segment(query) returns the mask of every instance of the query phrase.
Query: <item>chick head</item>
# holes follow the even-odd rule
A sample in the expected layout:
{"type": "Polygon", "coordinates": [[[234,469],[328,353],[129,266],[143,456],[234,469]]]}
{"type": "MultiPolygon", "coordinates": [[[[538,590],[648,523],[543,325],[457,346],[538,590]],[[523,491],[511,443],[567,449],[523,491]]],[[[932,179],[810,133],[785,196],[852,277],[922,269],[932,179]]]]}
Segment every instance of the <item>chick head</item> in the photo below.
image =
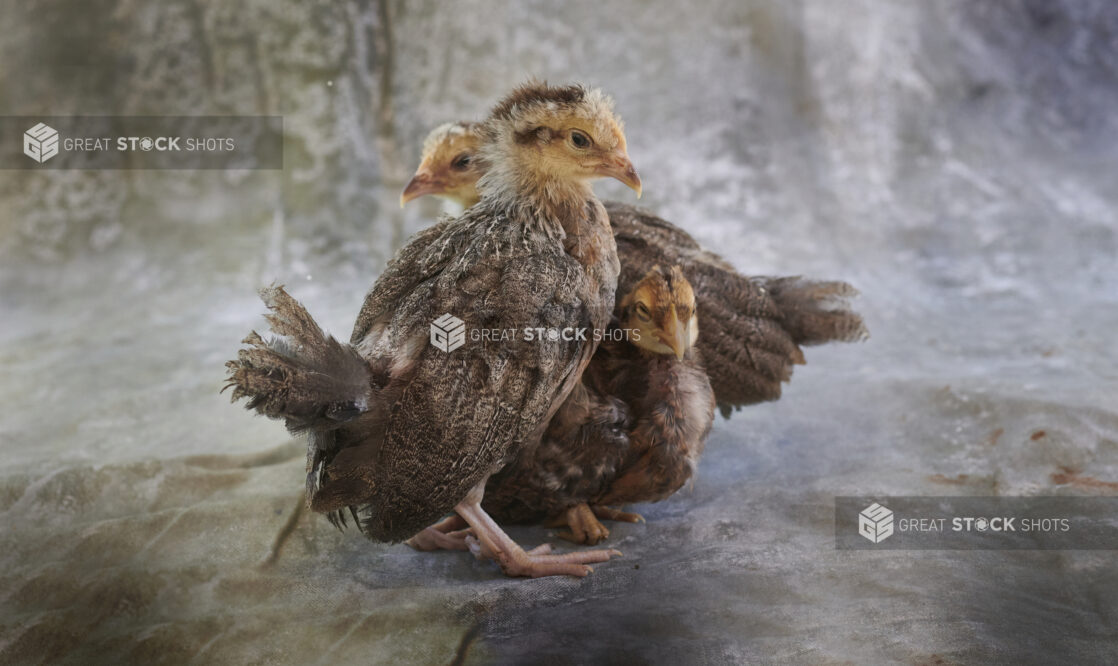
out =
{"type": "Polygon", "coordinates": [[[487,189],[498,190],[511,186],[520,191],[531,190],[547,193],[567,183],[584,183],[600,177],[613,177],[640,193],[641,181],[629,158],[621,119],[614,113],[612,100],[598,89],[588,89],[578,85],[555,86],[533,81],[516,88],[494,108],[481,130],[483,139],[480,150],[482,167],[486,172],[479,184],[483,197],[487,189]]]}
{"type": "Polygon", "coordinates": [[[467,122],[445,123],[431,131],[424,140],[420,165],[401,195],[401,206],[414,199],[427,195],[439,196],[454,201],[467,208],[475,204],[480,199],[476,184],[482,172],[476,157],[481,140],[476,124],[467,122]]]}
{"type": "Polygon", "coordinates": [[[698,321],[694,291],[678,265],[666,270],[656,265],[620,300],[621,312],[621,326],[632,331],[630,339],[637,346],[652,353],[664,355],[672,354],[682,360],[698,339],[698,321]]]}

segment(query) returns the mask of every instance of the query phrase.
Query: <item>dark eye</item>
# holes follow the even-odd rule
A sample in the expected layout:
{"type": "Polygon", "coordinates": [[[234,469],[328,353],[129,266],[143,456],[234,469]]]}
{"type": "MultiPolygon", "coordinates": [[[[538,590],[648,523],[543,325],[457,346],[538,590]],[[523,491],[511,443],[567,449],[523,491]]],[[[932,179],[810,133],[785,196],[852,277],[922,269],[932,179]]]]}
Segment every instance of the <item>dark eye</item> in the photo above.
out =
{"type": "Polygon", "coordinates": [[[646,322],[650,320],[650,312],[644,304],[638,303],[636,306],[636,313],[639,319],[646,322]]]}
{"type": "Polygon", "coordinates": [[[589,148],[592,142],[586,134],[576,130],[572,130],[570,134],[570,142],[577,148],[582,149],[589,148]]]}
{"type": "Polygon", "coordinates": [[[451,164],[452,169],[459,171],[465,170],[469,167],[471,160],[471,156],[467,153],[463,153],[454,158],[451,164]]]}

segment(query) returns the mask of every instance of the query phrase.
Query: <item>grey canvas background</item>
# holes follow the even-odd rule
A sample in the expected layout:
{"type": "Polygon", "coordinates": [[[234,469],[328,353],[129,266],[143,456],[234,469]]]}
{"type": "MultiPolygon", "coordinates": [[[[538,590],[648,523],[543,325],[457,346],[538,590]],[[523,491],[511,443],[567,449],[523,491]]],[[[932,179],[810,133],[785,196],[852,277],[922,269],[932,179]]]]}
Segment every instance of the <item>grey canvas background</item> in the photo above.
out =
{"type": "MultiPolygon", "coordinates": [[[[0,174],[0,661],[18,663],[446,663],[466,644],[466,663],[1107,663],[1118,650],[1118,581],[1112,552],[836,552],[832,528],[835,495],[1115,494],[1118,490],[1118,270],[1118,7],[1105,0],[622,2],[161,2],[43,0],[0,4],[0,115],[283,115],[286,165],[282,172],[6,171],[0,174]],[[292,513],[303,476],[302,445],[218,395],[225,361],[250,328],[263,326],[254,289],[278,279],[332,331],[345,338],[365,291],[397,246],[438,214],[437,202],[396,205],[426,129],[446,120],[481,117],[497,95],[530,75],[598,84],[616,96],[649,205],[753,274],[799,274],[852,281],[873,336],[864,344],[811,349],[780,402],[753,407],[717,424],[693,488],[643,511],[648,524],[614,526],[612,542],[626,554],[585,579],[512,580],[462,554],[423,554],[338,533],[322,520],[300,517],[276,562],[261,566],[292,513]]],[[[527,545],[555,539],[543,527],[512,530],[527,545]]],[[[629,200],[628,190],[603,182],[601,195],[629,200]]]]}

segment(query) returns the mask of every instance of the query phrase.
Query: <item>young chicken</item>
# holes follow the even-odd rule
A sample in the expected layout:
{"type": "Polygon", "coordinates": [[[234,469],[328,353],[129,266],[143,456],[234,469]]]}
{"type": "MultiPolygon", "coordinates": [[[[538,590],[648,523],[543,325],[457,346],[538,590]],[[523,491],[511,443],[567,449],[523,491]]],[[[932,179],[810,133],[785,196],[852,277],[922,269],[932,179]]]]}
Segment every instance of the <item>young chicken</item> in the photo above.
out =
{"type": "MultiPolygon", "coordinates": [[[[868,335],[860,316],[850,310],[846,300],[858,293],[848,283],[811,281],[795,277],[744,277],[718,255],[705,250],[684,230],[641,209],[615,202],[605,202],[621,263],[618,293],[633,295],[644,280],[660,266],[683,266],[697,293],[698,326],[704,331],[697,345],[705,361],[706,373],[724,418],[741,406],[780,398],[782,382],[790,380],[793,365],[805,363],[801,346],[862,339],[868,335]]],[[[593,473],[586,479],[578,479],[590,465],[612,466],[620,451],[627,451],[630,407],[615,391],[600,392],[603,383],[590,381],[604,365],[596,356],[583,380],[553,420],[544,439],[548,445],[531,458],[523,457],[490,480],[486,505],[503,522],[526,522],[549,516],[554,525],[566,524],[571,532],[563,536],[579,543],[597,543],[609,533],[597,518],[632,521],[641,520],[639,515],[617,511],[601,504],[571,503],[571,497],[596,497],[599,502],[623,502],[625,496],[652,496],[659,486],[647,474],[633,473],[616,485],[613,495],[597,495],[590,490],[604,478],[593,473]],[[555,493],[541,491],[554,486],[555,493]]],[[[402,202],[427,194],[447,198],[467,208],[478,200],[474,184],[485,172],[484,164],[473,159],[480,137],[471,123],[450,123],[433,131],[424,143],[422,164],[402,202]],[[439,188],[439,182],[452,183],[453,187],[439,188]]],[[[452,516],[408,542],[419,549],[463,548],[463,523],[452,516]]],[[[609,345],[599,349],[598,356],[627,346],[609,345]]],[[[623,298],[618,304],[617,317],[624,317],[623,298]]],[[[627,359],[637,367],[643,358],[627,359]]]]}
{"type": "MultiPolygon", "coordinates": [[[[782,383],[791,379],[793,366],[806,362],[800,346],[866,339],[868,335],[861,316],[850,310],[848,301],[858,292],[846,282],[805,280],[799,277],[746,277],[717,255],[702,248],[686,231],[640,208],[616,202],[605,201],[621,264],[618,293],[628,293],[654,266],[680,265],[695,289],[703,338],[698,342],[721,413],[726,417],[736,408],[781,397],[782,383]]],[[[424,142],[422,165],[416,176],[426,185],[415,188],[407,200],[426,194],[447,198],[468,208],[477,201],[476,183],[484,172],[484,164],[470,158],[477,153],[480,135],[472,123],[451,123],[434,130],[424,142]],[[437,182],[453,183],[453,187],[440,188],[437,182]],[[459,168],[453,168],[450,161],[457,161],[459,168]],[[440,174],[436,179],[422,174],[440,174]]]]}
{"type": "Polygon", "coordinates": [[[618,303],[618,319],[583,375],[582,382],[550,424],[541,445],[525,451],[515,461],[489,479],[484,507],[500,522],[526,522],[547,519],[553,526],[566,525],[571,531],[561,536],[579,543],[598,543],[610,534],[597,518],[634,521],[641,516],[614,510],[607,505],[659,501],[677,492],[692,476],[713,421],[715,403],[710,384],[694,346],[699,334],[694,292],[678,266],[666,270],[658,266],[649,271],[618,303]],[[595,416],[594,405],[613,407],[595,416]]]}
{"type": "Polygon", "coordinates": [[[401,208],[410,201],[425,195],[436,195],[458,203],[464,208],[472,206],[481,199],[476,185],[481,173],[474,159],[480,143],[480,127],[477,123],[455,122],[441,125],[430,132],[424,141],[420,165],[401,195],[401,208]]]}
{"type": "Polygon", "coordinates": [[[540,436],[577,382],[597,347],[595,338],[478,341],[449,353],[427,343],[432,322],[450,312],[472,329],[510,330],[563,328],[606,329],[613,304],[619,263],[605,213],[588,184],[596,177],[614,177],[640,193],[640,181],[627,155],[625,137],[608,97],[597,90],[532,83],[519,87],[496,106],[480,129],[481,142],[475,158],[486,166],[477,187],[481,200],[457,219],[445,219],[414,237],[394,258],[366,298],[348,346],[327,338],[302,307],[278,288],[264,291],[273,330],[290,341],[270,344],[253,333],[236,361],[228,363],[234,398],[249,397],[248,407],[309,431],[307,491],[309,507],[342,522],[347,508],[367,537],[387,542],[408,539],[453,509],[471,528],[478,550],[495,559],[508,576],[586,575],[589,563],[608,560],[617,551],[589,551],[557,555],[520,549],[481,508],[487,478],[540,436]]]}

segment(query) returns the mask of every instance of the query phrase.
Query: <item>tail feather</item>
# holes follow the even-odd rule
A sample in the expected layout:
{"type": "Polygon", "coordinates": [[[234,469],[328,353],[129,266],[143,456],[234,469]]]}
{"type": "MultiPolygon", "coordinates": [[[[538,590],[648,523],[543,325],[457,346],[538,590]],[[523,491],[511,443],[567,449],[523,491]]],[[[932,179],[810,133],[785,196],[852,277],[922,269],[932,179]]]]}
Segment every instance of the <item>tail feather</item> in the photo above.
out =
{"type": "Polygon", "coordinates": [[[689,277],[696,286],[700,333],[698,344],[720,410],[724,416],[745,405],[777,399],[781,396],[783,383],[791,379],[793,366],[806,363],[801,347],[841,341],[857,341],[869,337],[862,317],[850,309],[849,300],[859,293],[845,282],[808,280],[798,277],[750,277],[724,272],[708,277],[707,270],[700,265],[693,270],[698,279],[689,277]]]}
{"type": "Polygon", "coordinates": [[[261,297],[271,312],[265,316],[273,332],[283,337],[265,341],[255,330],[242,342],[250,347],[239,351],[237,359],[226,363],[229,372],[225,389],[232,388],[232,401],[247,397],[246,407],[271,418],[285,419],[291,431],[335,428],[369,410],[376,388],[371,367],[353,348],[324,333],[305,308],[278,285],[260,290],[261,297]]]}
{"type": "Polygon", "coordinates": [[[808,346],[837,341],[848,342],[865,340],[870,336],[861,316],[850,309],[849,300],[857,296],[859,291],[847,283],[838,281],[817,281],[794,277],[756,278],[757,283],[767,290],[779,309],[781,323],[796,344],[808,346]]]}

